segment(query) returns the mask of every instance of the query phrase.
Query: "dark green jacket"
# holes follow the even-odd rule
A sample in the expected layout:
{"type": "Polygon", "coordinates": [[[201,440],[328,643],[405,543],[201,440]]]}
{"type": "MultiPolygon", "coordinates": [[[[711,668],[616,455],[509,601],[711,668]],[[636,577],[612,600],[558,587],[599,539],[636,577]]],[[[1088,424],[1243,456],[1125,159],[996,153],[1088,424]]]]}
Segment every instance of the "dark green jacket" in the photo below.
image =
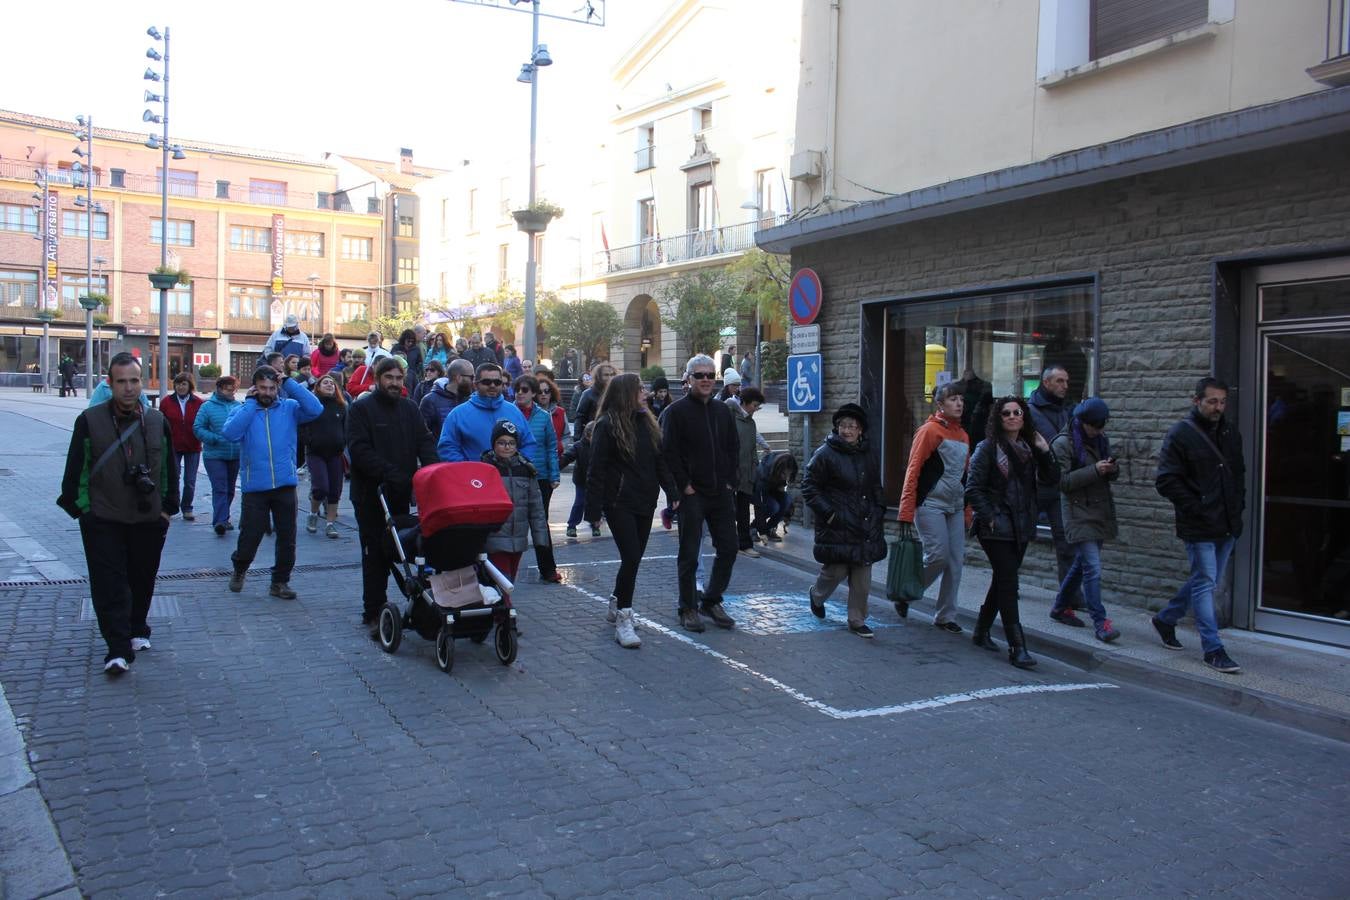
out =
{"type": "Polygon", "coordinates": [[[162,513],[171,516],[179,511],[178,467],[173,464],[171,431],[165,418],[155,409],[141,410],[129,428],[125,419],[121,431],[114,426],[113,400],[82,411],[75,421],[60,493],[56,503],[74,519],[90,513],[101,520],[130,524],[158,521],[162,513]],[[126,473],[140,464],[149,466],[148,477],[155,481],[157,489],[149,495],[140,494],[126,473]]]}

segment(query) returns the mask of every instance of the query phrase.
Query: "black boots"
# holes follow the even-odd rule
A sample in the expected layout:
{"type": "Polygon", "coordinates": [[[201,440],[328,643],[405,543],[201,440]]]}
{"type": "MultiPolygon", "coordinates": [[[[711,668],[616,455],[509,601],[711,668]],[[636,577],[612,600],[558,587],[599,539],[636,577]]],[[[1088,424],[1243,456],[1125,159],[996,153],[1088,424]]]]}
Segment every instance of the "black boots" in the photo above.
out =
{"type": "Polygon", "coordinates": [[[1037,662],[1026,650],[1024,634],[1021,624],[1010,626],[1005,626],[1005,633],[1009,643],[1008,654],[1010,663],[1018,668],[1027,669],[1035,667],[1037,662]]]}
{"type": "Polygon", "coordinates": [[[982,606],[976,621],[972,641],[974,645],[990,651],[998,652],[1002,649],[995,643],[990,634],[996,610],[991,610],[988,614],[982,606]]]}

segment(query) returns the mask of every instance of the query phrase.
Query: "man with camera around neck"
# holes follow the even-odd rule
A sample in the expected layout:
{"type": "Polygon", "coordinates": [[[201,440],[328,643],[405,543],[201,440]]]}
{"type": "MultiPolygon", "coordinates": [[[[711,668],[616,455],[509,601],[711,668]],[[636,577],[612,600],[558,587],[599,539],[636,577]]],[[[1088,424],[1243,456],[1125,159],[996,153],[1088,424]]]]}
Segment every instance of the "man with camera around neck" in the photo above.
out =
{"type": "Polygon", "coordinates": [[[85,410],[76,418],[57,505],[78,520],[88,568],[92,604],[107,648],[103,670],[113,677],[127,672],[138,651],[150,650],[150,630],[147,619],[170,517],[178,512],[178,474],[172,458],[172,439],[168,424],[159,410],[142,408],[141,364],[130,353],[118,353],[109,362],[108,379],[112,399],[85,410]]]}
{"type": "Polygon", "coordinates": [[[241,518],[237,548],[232,555],[233,573],[228,586],[233,593],[242,591],[244,580],[270,519],[276,534],[275,559],[271,575],[270,596],[289,601],[297,597],[288,582],[295,564],[297,512],[297,447],[299,427],[323,414],[321,401],[295,379],[283,377],[271,366],[260,366],[253,372],[253,383],[241,407],[232,413],[221,431],[224,439],[241,443],[241,518]]]}

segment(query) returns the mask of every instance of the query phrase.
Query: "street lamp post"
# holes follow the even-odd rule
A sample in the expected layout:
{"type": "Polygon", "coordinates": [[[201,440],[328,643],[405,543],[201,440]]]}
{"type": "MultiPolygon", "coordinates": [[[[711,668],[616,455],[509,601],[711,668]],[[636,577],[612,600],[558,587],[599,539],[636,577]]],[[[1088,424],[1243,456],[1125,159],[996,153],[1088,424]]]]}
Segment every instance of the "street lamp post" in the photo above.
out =
{"type": "MultiPolygon", "coordinates": [[[[531,91],[528,196],[527,206],[532,209],[536,204],[537,178],[536,168],[537,146],[538,90],[538,69],[552,64],[546,45],[539,44],[539,0],[530,0],[532,7],[532,37],[530,62],[523,65],[517,80],[529,82],[531,91]]],[[[537,359],[536,292],[537,242],[543,229],[538,232],[527,231],[526,290],[524,316],[524,358],[537,359]]]]}
{"type": "Polygon", "coordinates": [[[163,62],[162,76],[148,67],[143,79],[157,82],[162,81],[162,96],[146,90],[144,99],[146,103],[162,102],[162,114],[156,114],[148,109],[143,112],[143,121],[162,124],[162,137],[151,134],[146,143],[149,148],[162,150],[161,186],[161,213],[160,226],[161,260],[158,272],[150,275],[151,284],[159,291],[159,336],[157,374],[159,382],[159,396],[161,401],[168,391],[168,292],[177,281],[176,273],[171,278],[168,269],[167,243],[168,235],[168,195],[170,150],[174,160],[185,159],[182,147],[169,144],[169,50],[170,30],[166,25],[162,34],[153,25],[145,32],[153,39],[164,43],[163,55],[152,46],[145,54],[149,59],[163,62]]]}
{"type": "Polygon", "coordinates": [[[85,207],[87,219],[86,239],[87,263],[85,290],[79,298],[80,304],[85,311],[85,344],[86,398],[92,398],[94,376],[96,371],[93,359],[93,312],[100,305],[93,297],[93,245],[94,215],[102,209],[92,199],[92,186],[94,173],[93,158],[93,135],[92,116],[79,115],[76,120],[81,129],[75,132],[76,138],[83,141],[85,147],[76,147],[73,152],[85,160],[74,165],[83,168],[86,193],[84,198],[75,198],[76,205],[85,207]]]}
{"type": "MultiPolygon", "coordinates": [[[[516,81],[531,84],[530,137],[529,207],[533,207],[536,201],[537,75],[538,69],[552,64],[546,45],[539,44],[539,20],[541,16],[599,26],[604,26],[606,0],[583,0],[580,8],[573,10],[571,15],[540,12],[540,0],[509,0],[510,7],[500,7],[500,0],[453,0],[462,3],[500,8],[514,8],[524,3],[529,3],[532,17],[532,37],[530,62],[523,64],[516,81]]],[[[537,253],[536,241],[548,224],[544,219],[542,227],[520,228],[527,233],[529,243],[527,252],[524,350],[526,357],[537,361],[537,340],[535,292],[537,253]]],[[[518,215],[518,224],[523,222],[518,215]]]]}

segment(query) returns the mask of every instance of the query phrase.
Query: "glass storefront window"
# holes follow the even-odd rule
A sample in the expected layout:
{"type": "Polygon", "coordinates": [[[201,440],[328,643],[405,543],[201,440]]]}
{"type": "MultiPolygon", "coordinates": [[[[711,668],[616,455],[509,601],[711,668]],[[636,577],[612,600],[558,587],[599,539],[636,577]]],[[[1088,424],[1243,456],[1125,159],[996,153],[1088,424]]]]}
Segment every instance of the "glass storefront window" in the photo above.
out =
{"type": "Polygon", "coordinates": [[[1069,373],[1071,402],[1094,394],[1096,365],[1096,322],[1093,283],[1086,283],[896,303],[887,309],[883,368],[883,470],[888,502],[898,503],[908,451],[916,431],[931,412],[932,393],[939,385],[960,381],[966,401],[963,423],[974,444],[982,438],[993,397],[1009,394],[1027,396],[1038,386],[1042,370],[1049,365],[1060,365],[1069,373]]]}

